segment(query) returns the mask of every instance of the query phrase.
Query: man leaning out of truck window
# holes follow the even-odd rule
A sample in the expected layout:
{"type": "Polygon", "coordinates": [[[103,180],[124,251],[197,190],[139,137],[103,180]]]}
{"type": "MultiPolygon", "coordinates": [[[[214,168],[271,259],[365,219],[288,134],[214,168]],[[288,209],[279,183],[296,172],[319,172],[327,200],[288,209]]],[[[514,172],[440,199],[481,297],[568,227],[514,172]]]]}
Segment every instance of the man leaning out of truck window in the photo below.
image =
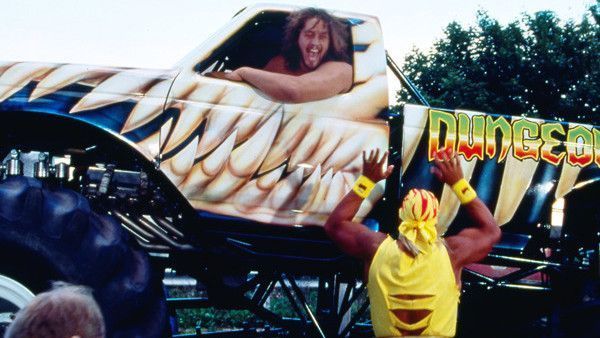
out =
{"type": "Polygon", "coordinates": [[[352,84],[352,68],[347,50],[349,38],[348,31],[345,24],[322,9],[306,8],[290,14],[285,28],[282,52],[270,60],[263,69],[248,67],[241,67],[231,72],[210,72],[207,76],[237,81],[244,81],[256,87],[275,100],[294,103],[299,103],[324,99],[349,90],[352,84]]]}

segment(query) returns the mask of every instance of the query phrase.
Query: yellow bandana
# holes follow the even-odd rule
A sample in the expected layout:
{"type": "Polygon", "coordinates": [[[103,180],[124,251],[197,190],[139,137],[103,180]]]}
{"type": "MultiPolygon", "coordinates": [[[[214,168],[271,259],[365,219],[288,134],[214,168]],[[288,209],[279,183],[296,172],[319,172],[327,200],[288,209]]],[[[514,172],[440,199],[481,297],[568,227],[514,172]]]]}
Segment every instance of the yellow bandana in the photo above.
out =
{"type": "Polygon", "coordinates": [[[397,230],[416,245],[422,251],[427,251],[429,246],[437,241],[437,232],[436,228],[439,204],[437,199],[431,192],[420,189],[411,189],[403,201],[399,212],[399,217],[403,220],[397,230]]]}

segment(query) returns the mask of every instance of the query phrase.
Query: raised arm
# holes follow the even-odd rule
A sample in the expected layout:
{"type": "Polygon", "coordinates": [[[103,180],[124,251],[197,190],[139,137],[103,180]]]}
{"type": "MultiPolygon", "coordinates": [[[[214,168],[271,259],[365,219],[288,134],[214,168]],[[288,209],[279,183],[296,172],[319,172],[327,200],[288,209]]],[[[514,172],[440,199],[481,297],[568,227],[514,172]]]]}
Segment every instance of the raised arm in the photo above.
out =
{"type": "Polygon", "coordinates": [[[370,151],[368,155],[363,151],[363,173],[353,188],[342,200],[337,206],[329,217],[325,224],[325,230],[327,234],[345,253],[358,258],[366,260],[370,260],[374,254],[379,244],[385,239],[385,235],[378,232],[372,231],[362,224],[358,223],[352,221],[364,198],[378,181],[385,179],[390,175],[393,169],[393,165],[385,167],[388,154],[387,152],[379,159],[379,150],[374,151],[370,151]]]}
{"type": "Polygon", "coordinates": [[[461,269],[464,265],[478,261],[486,257],[491,250],[494,244],[498,242],[501,236],[501,232],[489,209],[476,195],[474,190],[470,186],[464,179],[461,166],[458,159],[451,149],[442,149],[436,154],[432,171],[435,176],[441,181],[452,187],[461,201],[462,206],[465,208],[472,222],[471,227],[465,228],[456,235],[447,237],[446,241],[450,249],[449,253],[454,267],[457,270],[461,269]]]}
{"type": "Polygon", "coordinates": [[[302,75],[290,75],[249,67],[241,67],[230,73],[216,74],[210,74],[209,76],[224,78],[235,81],[244,81],[259,89],[272,98],[272,99],[284,102],[299,103],[324,99],[349,90],[352,84],[352,68],[348,63],[335,61],[330,61],[323,64],[313,71],[302,75]]]}

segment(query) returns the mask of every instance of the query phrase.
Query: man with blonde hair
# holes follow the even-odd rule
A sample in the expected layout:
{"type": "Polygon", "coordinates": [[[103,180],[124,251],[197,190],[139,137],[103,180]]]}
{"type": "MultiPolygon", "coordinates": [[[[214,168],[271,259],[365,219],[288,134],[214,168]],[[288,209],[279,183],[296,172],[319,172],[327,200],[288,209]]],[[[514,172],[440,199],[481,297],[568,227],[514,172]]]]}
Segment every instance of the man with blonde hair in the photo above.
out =
{"type": "Polygon", "coordinates": [[[103,338],[105,334],[105,328],[102,314],[89,289],[82,286],[61,284],[55,284],[54,289],[39,294],[25,307],[18,312],[14,320],[7,329],[3,338],[103,338]]]}
{"type": "Polygon", "coordinates": [[[483,259],[500,238],[501,232],[489,210],[463,176],[459,160],[451,149],[442,149],[436,153],[432,173],[441,181],[451,186],[472,221],[472,226],[464,229],[457,234],[443,239],[439,237],[436,228],[439,206],[434,194],[426,190],[412,189],[404,199],[398,212],[401,221],[397,240],[383,233],[373,231],[361,224],[352,221],[362,202],[369,194],[378,181],[388,178],[394,166],[386,166],[387,153],[380,157],[378,150],[363,155],[363,172],[352,189],[336,207],[325,224],[326,233],[345,253],[363,260],[365,268],[365,279],[371,303],[371,316],[376,337],[414,336],[419,335],[451,337],[455,335],[462,268],[466,265],[483,259]]]}

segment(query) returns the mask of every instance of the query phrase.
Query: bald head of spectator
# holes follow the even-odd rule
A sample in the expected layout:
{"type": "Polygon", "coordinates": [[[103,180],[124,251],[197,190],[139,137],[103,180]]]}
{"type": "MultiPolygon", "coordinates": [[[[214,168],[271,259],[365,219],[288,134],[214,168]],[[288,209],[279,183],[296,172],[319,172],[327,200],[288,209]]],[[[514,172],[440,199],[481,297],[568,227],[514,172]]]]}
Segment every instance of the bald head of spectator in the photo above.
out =
{"type": "Polygon", "coordinates": [[[91,294],[91,290],[85,287],[61,284],[55,284],[54,288],[50,291],[39,294],[25,307],[17,313],[14,320],[6,330],[4,338],[32,338],[36,337],[55,338],[103,338],[105,334],[104,320],[100,309],[91,294]]]}

